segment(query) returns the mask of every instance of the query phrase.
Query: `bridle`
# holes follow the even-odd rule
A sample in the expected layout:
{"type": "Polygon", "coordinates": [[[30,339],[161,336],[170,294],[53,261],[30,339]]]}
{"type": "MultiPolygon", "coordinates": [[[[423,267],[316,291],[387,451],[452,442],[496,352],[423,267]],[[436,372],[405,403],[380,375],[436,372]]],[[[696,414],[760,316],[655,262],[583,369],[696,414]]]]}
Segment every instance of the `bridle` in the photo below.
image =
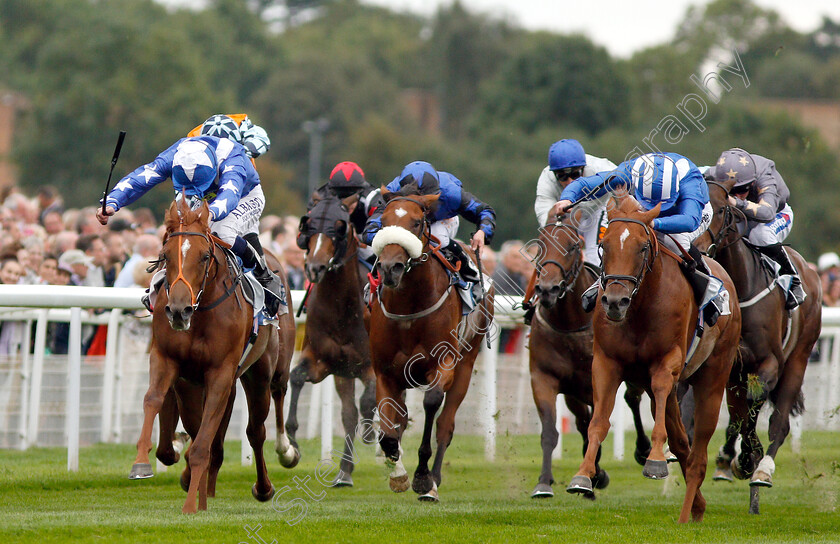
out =
{"type": "MultiPolygon", "coordinates": [[[[711,239],[711,243],[704,254],[713,259],[719,251],[727,248],[736,242],[737,238],[728,241],[724,246],[720,244],[726,242],[729,237],[730,233],[738,233],[738,223],[735,212],[743,213],[734,208],[726,201],[723,208],[724,211],[723,224],[716,234],[712,234],[710,229],[707,230],[711,239]]],[[[728,198],[729,192],[724,185],[716,181],[708,180],[708,184],[722,189],[728,198]]]]}
{"type": "MultiPolygon", "coordinates": [[[[191,307],[197,312],[201,297],[204,293],[210,269],[210,264],[205,265],[204,275],[202,279],[201,288],[196,292],[192,285],[183,275],[183,256],[182,245],[180,237],[191,236],[200,236],[209,244],[211,248],[215,248],[215,242],[205,233],[193,231],[183,231],[183,222],[180,222],[178,231],[170,233],[167,238],[167,243],[174,237],[179,237],[177,253],[178,255],[178,274],[174,281],[170,284],[167,279],[165,282],[165,290],[168,300],[170,288],[179,282],[185,283],[190,293],[191,299],[191,307]]],[[[213,251],[211,253],[214,262],[216,262],[218,270],[218,262],[213,251]]]]}
{"type": "Polygon", "coordinates": [[[548,226],[556,227],[548,234],[546,227],[546,233],[553,241],[557,242],[556,232],[560,230],[568,230],[576,241],[571,247],[562,249],[568,253],[577,254],[578,258],[573,259],[574,265],[568,270],[558,261],[549,259],[543,260],[535,264],[538,275],[543,276],[545,265],[553,265],[559,268],[562,278],[559,284],[560,292],[557,299],[562,299],[566,294],[572,290],[575,282],[583,266],[583,261],[580,257],[582,246],[578,230],[573,226],[560,223],[548,226]]]}
{"type": "MultiPolygon", "coordinates": [[[[321,219],[321,230],[316,230],[304,234],[304,240],[303,244],[308,256],[309,252],[309,242],[312,236],[319,234],[326,236],[332,241],[334,249],[333,254],[327,264],[327,272],[333,272],[347,263],[357,252],[358,245],[351,254],[347,254],[347,250],[349,243],[349,237],[352,236],[351,231],[351,222],[348,214],[346,219],[342,218],[345,222],[347,226],[344,236],[339,238],[337,234],[331,236],[323,227],[325,222],[323,216],[321,219]]],[[[311,211],[302,217],[299,227],[299,231],[303,232],[304,228],[308,228],[307,226],[312,218],[311,211]]]]}
{"type": "Polygon", "coordinates": [[[659,252],[659,246],[657,238],[653,235],[648,225],[636,219],[628,218],[614,218],[609,221],[608,226],[616,222],[624,222],[637,224],[643,227],[647,236],[648,240],[642,250],[645,254],[643,262],[638,274],[634,276],[630,275],[606,274],[602,271],[599,279],[602,289],[606,290],[611,284],[626,281],[632,282],[634,287],[629,297],[632,299],[638,291],[646,273],[651,270],[653,264],[659,252]]]}
{"type": "MultiPolygon", "coordinates": [[[[423,252],[417,257],[409,257],[406,261],[404,274],[407,274],[413,266],[418,266],[428,261],[431,255],[434,250],[430,246],[430,241],[432,237],[431,232],[431,223],[424,211],[420,231],[416,233],[409,229],[406,229],[420,239],[424,248],[428,247],[429,249],[423,252]]],[[[406,196],[401,196],[390,199],[386,205],[386,209],[392,202],[403,201],[408,201],[417,205],[421,210],[425,210],[424,204],[417,200],[406,196]]],[[[376,261],[374,268],[378,262],[378,256],[376,261]]]]}

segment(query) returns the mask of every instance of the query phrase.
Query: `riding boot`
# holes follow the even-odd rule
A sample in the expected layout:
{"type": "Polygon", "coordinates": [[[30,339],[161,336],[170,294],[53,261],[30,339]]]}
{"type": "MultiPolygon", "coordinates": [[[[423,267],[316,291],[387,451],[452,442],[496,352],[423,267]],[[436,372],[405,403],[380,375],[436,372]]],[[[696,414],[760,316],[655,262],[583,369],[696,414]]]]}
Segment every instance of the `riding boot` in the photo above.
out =
{"type": "Polygon", "coordinates": [[[587,288],[581,296],[581,305],[585,312],[591,312],[595,307],[597,300],[597,296],[599,289],[599,281],[601,280],[597,280],[588,288],[587,288]]]}
{"type": "Polygon", "coordinates": [[[801,279],[796,269],[793,265],[789,257],[782,244],[773,244],[771,245],[758,247],[759,251],[767,255],[774,260],[780,265],[779,276],[789,275],[791,279],[790,287],[786,297],[785,308],[788,310],[792,310],[801,304],[806,299],[806,294],[802,288],[801,279]]]}
{"type": "Polygon", "coordinates": [[[146,290],[144,294],[141,298],[141,302],[151,315],[153,312],[153,307],[151,299],[153,294],[156,294],[160,289],[165,279],[165,275],[161,270],[153,276],[151,285],[146,290]]]}
{"type": "Polygon", "coordinates": [[[244,267],[253,269],[254,276],[263,287],[265,291],[265,311],[270,316],[276,316],[280,306],[285,300],[285,290],[281,279],[269,269],[261,252],[261,246],[256,246],[251,241],[238,236],[231,249],[242,261],[244,267]]]}
{"type": "Polygon", "coordinates": [[[457,266],[458,261],[461,265],[459,273],[464,281],[476,283],[480,281],[480,274],[478,268],[473,260],[468,255],[462,246],[456,240],[452,239],[449,244],[444,249],[444,250],[453,266],[457,266]]]}
{"type": "MultiPolygon", "coordinates": [[[[688,253],[692,257],[692,261],[684,260],[681,264],[692,290],[699,308],[702,304],[710,279],[710,272],[707,267],[699,250],[694,245],[689,245],[688,253]]],[[[720,313],[720,308],[717,307],[715,298],[706,305],[703,311],[703,320],[707,325],[712,326],[716,323],[720,313]]]]}

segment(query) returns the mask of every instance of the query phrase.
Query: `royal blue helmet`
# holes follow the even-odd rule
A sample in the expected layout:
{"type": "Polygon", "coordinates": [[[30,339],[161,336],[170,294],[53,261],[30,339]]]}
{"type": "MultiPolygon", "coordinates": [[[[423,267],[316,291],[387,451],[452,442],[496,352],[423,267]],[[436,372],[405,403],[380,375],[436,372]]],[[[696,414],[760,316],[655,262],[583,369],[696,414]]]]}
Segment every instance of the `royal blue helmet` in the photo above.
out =
{"type": "Polygon", "coordinates": [[[425,195],[436,194],[440,192],[440,181],[439,174],[430,163],[423,161],[415,161],[405,166],[400,175],[400,187],[405,187],[416,180],[421,195],[425,195]]]}
{"type": "Polygon", "coordinates": [[[549,169],[553,171],[567,168],[586,166],[586,159],[583,147],[577,140],[571,139],[563,139],[551,145],[548,155],[548,159],[549,169]]]}
{"type": "Polygon", "coordinates": [[[199,138],[186,138],[178,147],[173,157],[172,174],[172,179],[176,189],[185,188],[188,195],[202,194],[212,185],[218,174],[217,160],[214,149],[206,142],[199,138]]]}
{"type": "MultiPolygon", "coordinates": [[[[661,211],[665,211],[673,206],[679,196],[680,182],[685,172],[681,173],[679,167],[670,157],[659,154],[647,154],[638,158],[633,162],[631,170],[631,183],[634,189],[636,200],[645,208],[649,210],[661,203],[661,211]]],[[[688,170],[688,164],[686,164],[684,170],[688,170]]]]}

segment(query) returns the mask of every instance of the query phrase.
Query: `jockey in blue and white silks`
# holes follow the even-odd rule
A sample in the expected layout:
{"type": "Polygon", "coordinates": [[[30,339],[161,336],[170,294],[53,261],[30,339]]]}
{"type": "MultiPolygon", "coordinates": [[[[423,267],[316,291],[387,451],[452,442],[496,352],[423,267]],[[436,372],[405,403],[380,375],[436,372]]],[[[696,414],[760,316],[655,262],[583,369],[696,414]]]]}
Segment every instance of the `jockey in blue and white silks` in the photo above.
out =
{"type": "Polygon", "coordinates": [[[205,199],[209,203],[211,232],[230,245],[233,252],[240,257],[245,268],[254,268],[255,277],[275,297],[267,297],[268,315],[276,313],[275,305],[285,300],[282,284],[266,265],[258,236],[259,222],[265,203],[259,177],[244,147],[232,139],[205,136],[181,138],[149,163],[138,168],[120,180],[105,199],[105,210],[97,209],[97,217],[102,225],[120,209],[134,202],[156,185],[171,177],[176,193],[176,199],[180,199],[184,193],[193,210],[205,199]]]}
{"type": "MultiPolygon", "coordinates": [[[[574,202],[584,199],[596,198],[608,192],[619,190],[628,190],[644,208],[649,210],[661,204],[659,216],[653,220],[653,230],[669,235],[691,255],[695,262],[689,264],[689,273],[687,277],[700,303],[709,281],[709,273],[700,253],[691,243],[707,229],[712,220],[712,208],[709,200],[708,187],[702,174],[696,165],[686,157],[675,153],[650,153],[622,163],[613,171],[599,173],[593,176],[581,178],[572,183],[563,191],[558,207],[563,211],[574,202]]],[[[595,304],[591,289],[587,292],[593,300],[584,299],[584,305],[595,304]]],[[[713,324],[717,317],[710,312],[706,317],[709,324],[713,324]]]]}
{"type": "MultiPolygon", "coordinates": [[[[461,181],[450,173],[436,170],[428,162],[415,161],[405,166],[400,175],[387,185],[387,191],[396,192],[415,182],[421,195],[436,194],[441,195],[432,214],[431,232],[440,242],[440,247],[446,249],[462,262],[461,273],[465,280],[475,282],[479,281],[479,274],[474,264],[455,240],[461,216],[477,225],[478,229],[471,241],[471,247],[478,252],[484,244],[490,242],[494,234],[496,218],[494,209],[478,199],[470,193],[464,190],[461,181]]],[[[368,221],[364,233],[364,242],[371,245],[377,233],[382,228],[381,217],[384,206],[376,211],[368,221]]]]}

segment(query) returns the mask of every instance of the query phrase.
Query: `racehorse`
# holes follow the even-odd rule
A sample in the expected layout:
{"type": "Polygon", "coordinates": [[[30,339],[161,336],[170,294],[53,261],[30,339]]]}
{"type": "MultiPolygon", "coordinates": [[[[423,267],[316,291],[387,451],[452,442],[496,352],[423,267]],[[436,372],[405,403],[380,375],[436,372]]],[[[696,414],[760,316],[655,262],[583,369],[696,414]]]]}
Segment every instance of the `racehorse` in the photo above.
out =
{"type": "MultiPolygon", "coordinates": [[[[249,412],[247,435],[254,452],[257,480],[252,489],[253,496],[261,501],[271,500],[275,490],[268,477],[264,458],[265,422],[271,402],[272,389],[281,408],[293,342],[293,324],[288,314],[280,319],[281,335],[274,325],[255,327],[252,308],[244,299],[241,286],[242,278],[229,264],[221,241],[209,231],[209,207],[205,202],[194,212],[181,197],[172,203],[167,212],[161,262],[166,266],[166,277],[156,303],[158,310],[153,313],[150,355],[150,386],[144,398],[144,422],[137,445],[137,454],[132,474],[149,466],[152,424],[171,386],[175,386],[181,417],[193,440],[186,455],[188,467],[181,479],[189,480],[188,494],[182,510],[186,514],[206,509],[211,465],[217,467],[221,464],[221,446],[232,406],[236,378],[240,376],[246,394],[249,412]],[[249,350],[249,339],[255,331],[257,336],[249,350]]],[[[285,454],[290,461],[298,454],[286,438],[285,454]]],[[[280,424],[277,433],[285,437],[280,424]]],[[[282,408],[277,417],[282,424],[282,408]]]]}
{"type": "MultiPolygon", "coordinates": [[[[686,491],[678,522],[702,521],[706,504],[700,490],[706,471],[707,447],[716,426],[723,394],[737,350],[741,321],[737,305],[719,317],[715,325],[706,327],[692,356],[688,356],[698,318],[699,309],[691,288],[680,267],[681,258],[665,247],[651,227],[660,210],[660,205],[645,212],[631,196],[625,196],[608,213],[609,222],[602,243],[603,271],[600,278],[600,302],[593,317],[594,342],[592,370],[594,409],[588,433],[589,442],[584,460],[566,491],[591,495],[597,450],[607,433],[616,391],[622,380],[645,387],[654,402],[654,421],[651,452],[642,474],[653,479],[666,478],[668,471],[663,449],[666,437],[671,450],[677,457],[686,480],[686,491]],[[676,397],[677,381],[687,381],[695,390],[695,432],[693,444],[689,445],[676,397]]],[[[707,264],[713,275],[721,279],[729,294],[734,292],[732,281],[720,265],[708,259],[707,264]]]]}
{"type": "Polygon", "coordinates": [[[462,317],[461,301],[445,264],[446,259],[432,243],[430,218],[440,195],[420,195],[415,184],[410,184],[398,192],[390,193],[383,186],[382,193],[387,203],[381,218],[383,227],[374,238],[373,249],[377,255],[381,286],[372,288],[370,335],[372,362],[376,378],[376,395],[380,424],[380,444],[390,468],[390,488],[397,493],[408,489],[408,475],[402,462],[401,438],[409,419],[404,396],[407,388],[418,388],[425,391],[424,400],[425,421],[418,465],[411,485],[421,500],[437,501],[444,455],[452,439],[456,412],[466,394],[480,344],[492,323],[494,292],[492,288],[468,315],[462,317]],[[437,447],[433,467],[429,471],[428,462],[432,455],[431,438],[433,420],[442,403],[443,407],[437,422],[436,437],[437,447]]]}
{"type": "Polygon", "coordinates": [[[307,248],[304,270],[312,285],[306,304],[307,315],[303,348],[298,363],[291,374],[291,400],[286,430],[294,445],[298,427],[297,408],[300,392],[305,381],[318,383],[331,374],[335,376],[335,386],[342,403],[342,420],[346,434],[345,447],[338,474],[333,482],[334,486],[353,486],[352,473],[354,466],[353,438],[357,433],[359,414],[355,398],[355,379],[360,379],[365,386],[360,401],[363,423],[358,432],[363,441],[375,442],[372,426],[375,404],[375,377],[371,366],[370,349],[365,322],[366,309],[363,299],[364,282],[357,256],[358,244],[348,210],[359,198],[354,195],[343,200],[333,197],[317,199],[312,210],[301,219],[300,230],[307,248]]]}
{"type": "Polygon", "coordinates": [[[743,319],[740,363],[734,367],[728,384],[727,393],[730,422],[726,432],[726,441],[720,452],[715,479],[732,480],[732,475],[742,479],[751,478],[750,486],[771,487],[777,452],[789,433],[789,418],[804,411],[804,400],[801,388],[810,353],[821,332],[821,285],[818,276],[795,250],[786,248],[800,274],[807,297],[803,303],[790,313],[785,308],[785,295],[776,286],[774,274],[762,265],[760,254],[744,241],[743,234],[748,219],[735,206],[729,205],[728,196],[734,182],[709,181],[709,192],[714,214],[709,230],[698,239],[697,246],[721,264],[731,276],[737,290],[743,319]],[[775,406],[770,417],[769,434],[770,444],[765,455],[755,428],[760,409],[768,399],[775,406]],[[735,442],[739,433],[742,438],[740,455],[736,456],[735,442]]]}
{"type": "MultiPolygon", "coordinates": [[[[538,300],[531,326],[529,346],[529,363],[533,396],[542,426],[541,443],[543,454],[542,468],[538,483],[532,493],[534,499],[554,496],[551,486],[554,482],[551,466],[551,456],[558,442],[558,432],[556,426],[556,395],[563,394],[568,408],[575,417],[576,428],[583,438],[583,450],[585,454],[588,443],[587,433],[593,405],[591,368],[593,339],[592,314],[584,312],[581,305],[581,295],[597,278],[599,272],[584,263],[581,237],[570,214],[539,229],[536,294],[538,300]]],[[[639,409],[642,389],[630,385],[625,392],[625,399],[632,412],[637,433],[635,457],[642,465],[650,452],[650,443],[643,428],[639,409]]],[[[596,472],[592,482],[595,488],[604,489],[609,481],[609,475],[598,465],[600,450],[596,459],[596,472]]]]}

